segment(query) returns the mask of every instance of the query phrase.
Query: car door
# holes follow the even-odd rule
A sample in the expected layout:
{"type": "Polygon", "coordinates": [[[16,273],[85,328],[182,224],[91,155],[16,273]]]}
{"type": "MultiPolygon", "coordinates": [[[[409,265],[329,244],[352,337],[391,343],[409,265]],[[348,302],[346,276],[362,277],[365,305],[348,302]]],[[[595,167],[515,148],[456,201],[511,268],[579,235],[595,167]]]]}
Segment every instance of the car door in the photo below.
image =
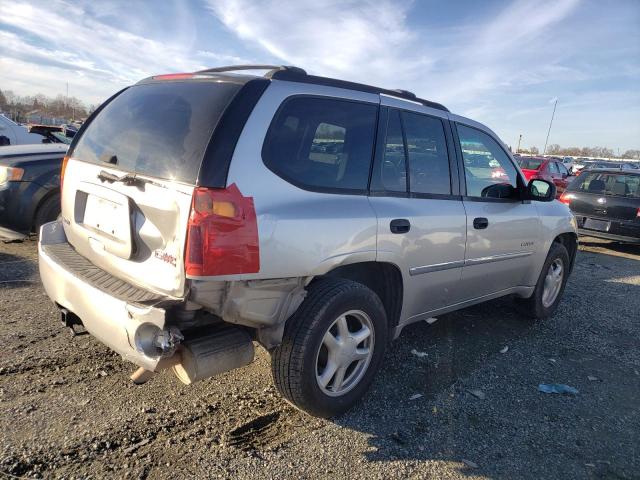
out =
{"type": "Polygon", "coordinates": [[[466,216],[458,189],[457,170],[451,132],[442,112],[425,107],[418,111],[412,111],[383,107],[381,111],[378,144],[370,188],[370,202],[376,213],[378,223],[377,238],[377,260],[394,263],[401,269],[404,285],[404,298],[401,324],[417,320],[428,313],[456,302],[459,297],[458,291],[464,259],[466,228],[466,216]]]}
{"type": "Polygon", "coordinates": [[[463,179],[463,202],[467,217],[467,236],[465,262],[462,274],[461,295],[465,301],[506,291],[514,287],[522,285],[530,271],[531,257],[540,244],[540,222],[535,204],[520,199],[525,183],[503,146],[493,135],[478,124],[471,125],[455,122],[457,136],[456,143],[463,179]],[[480,156],[487,157],[486,167],[474,160],[480,156]],[[500,176],[495,176],[497,165],[505,173],[500,176]],[[505,192],[512,192],[505,199],[505,192]]]}
{"type": "Polygon", "coordinates": [[[566,189],[568,185],[569,177],[569,173],[563,163],[559,162],[554,162],[558,171],[558,175],[557,179],[554,179],[554,183],[557,188],[557,196],[561,195],[566,189]]]}

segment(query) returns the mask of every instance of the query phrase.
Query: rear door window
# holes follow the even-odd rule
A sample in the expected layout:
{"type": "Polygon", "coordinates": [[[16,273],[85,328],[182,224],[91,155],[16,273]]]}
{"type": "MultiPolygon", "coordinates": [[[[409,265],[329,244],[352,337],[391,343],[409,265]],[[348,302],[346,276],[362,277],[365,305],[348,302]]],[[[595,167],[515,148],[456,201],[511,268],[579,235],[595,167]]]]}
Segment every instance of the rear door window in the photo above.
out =
{"type": "Polygon", "coordinates": [[[383,161],[380,167],[380,179],[382,186],[382,190],[390,192],[407,192],[407,176],[405,150],[402,128],[399,111],[393,109],[389,115],[386,138],[383,157],[383,161]]]}
{"type": "Polygon", "coordinates": [[[558,162],[556,165],[561,175],[568,176],[569,174],[568,170],[567,169],[564,165],[563,163],[558,162]]]}
{"type": "Polygon", "coordinates": [[[320,97],[298,96],[286,100],[277,113],[268,131],[263,147],[262,154],[265,165],[276,174],[291,183],[304,189],[327,191],[366,192],[372,158],[378,109],[377,105],[346,100],[320,97]]]}
{"type": "Polygon", "coordinates": [[[132,86],[113,99],[91,122],[75,147],[73,157],[83,161],[112,166],[127,171],[191,184],[195,183],[205,151],[213,131],[226,107],[241,87],[239,84],[189,81],[185,82],[158,82],[132,86]]]}
{"type": "Polygon", "coordinates": [[[446,195],[451,194],[451,186],[449,164],[445,135],[442,121],[437,118],[410,112],[403,112],[402,115],[405,133],[409,164],[409,171],[410,191],[419,194],[441,194],[446,195]]]}

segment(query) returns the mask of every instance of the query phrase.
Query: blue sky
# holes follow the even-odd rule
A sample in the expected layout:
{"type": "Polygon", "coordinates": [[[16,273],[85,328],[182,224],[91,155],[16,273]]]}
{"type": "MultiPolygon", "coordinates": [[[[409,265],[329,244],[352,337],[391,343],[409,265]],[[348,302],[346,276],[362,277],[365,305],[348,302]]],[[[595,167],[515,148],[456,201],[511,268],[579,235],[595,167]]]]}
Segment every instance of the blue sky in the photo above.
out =
{"type": "Polygon", "coordinates": [[[299,65],[312,73],[365,82],[389,88],[402,88],[447,105],[451,110],[489,124],[508,144],[516,144],[519,133],[524,135],[522,145],[543,147],[554,98],[560,99],[549,142],[569,146],[602,146],[623,150],[640,147],[640,0],[489,0],[477,1],[299,0],[290,2],[273,0],[204,0],[124,1],[0,0],[0,87],[21,94],[43,93],[49,95],[64,93],[68,81],[71,94],[89,103],[99,103],[113,92],[148,75],[238,63],[279,63],[299,65]]]}

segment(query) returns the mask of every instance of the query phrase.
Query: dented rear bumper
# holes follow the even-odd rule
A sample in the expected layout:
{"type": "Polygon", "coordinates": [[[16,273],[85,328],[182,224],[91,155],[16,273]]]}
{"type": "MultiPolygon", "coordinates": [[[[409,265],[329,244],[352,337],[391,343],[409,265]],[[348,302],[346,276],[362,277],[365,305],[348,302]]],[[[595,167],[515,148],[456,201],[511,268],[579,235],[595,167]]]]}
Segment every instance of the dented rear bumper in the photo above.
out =
{"type": "MultiPolygon", "coordinates": [[[[111,349],[119,353],[126,359],[148,370],[156,370],[160,361],[173,353],[178,344],[166,344],[167,336],[170,332],[166,327],[166,309],[145,304],[144,293],[132,286],[128,289],[122,286],[115,291],[105,291],[99,282],[87,280],[71,261],[61,261],[60,251],[62,247],[66,247],[67,241],[61,222],[51,222],[42,226],[38,247],[40,275],[47,295],[59,306],[66,309],[79,317],[87,331],[111,349]],[[127,300],[127,295],[137,294],[139,300],[127,300]]],[[[99,277],[99,273],[93,272],[93,277],[99,277]]],[[[179,334],[174,340],[179,342],[179,334]]],[[[151,297],[155,294],[147,292],[151,297]]]]}

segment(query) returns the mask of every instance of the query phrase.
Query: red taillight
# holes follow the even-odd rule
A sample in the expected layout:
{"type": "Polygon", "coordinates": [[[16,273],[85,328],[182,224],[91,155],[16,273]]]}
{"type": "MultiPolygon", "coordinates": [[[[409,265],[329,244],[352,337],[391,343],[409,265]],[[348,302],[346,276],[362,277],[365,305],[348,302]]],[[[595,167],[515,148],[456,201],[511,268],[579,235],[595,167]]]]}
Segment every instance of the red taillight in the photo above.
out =
{"type": "Polygon", "coordinates": [[[164,74],[151,77],[155,80],[176,80],[192,78],[195,75],[192,73],[175,73],[171,74],[164,74]]]}
{"type": "Polygon", "coordinates": [[[60,178],[60,189],[62,195],[62,191],[63,185],[65,172],[66,168],[69,158],[70,157],[66,156],[63,159],[61,167],[60,178]]]}
{"type": "Polygon", "coordinates": [[[243,197],[236,185],[232,184],[225,189],[212,189],[199,187],[194,190],[188,228],[185,258],[185,269],[188,276],[211,276],[259,272],[260,267],[259,254],[259,245],[256,215],[252,197],[243,197]]]}
{"type": "Polygon", "coordinates": [[[638,218],[640,218],[640,208],[638,208],[636,216],[638,218]]]}
{"type": "Polygon", "coordinates": [[[569,193],[565,191],[566,192],[563,192],[559,198],[559,201],[567,205],[570,205],[571,201],[575,198],[575,194],[569,193]]]}

